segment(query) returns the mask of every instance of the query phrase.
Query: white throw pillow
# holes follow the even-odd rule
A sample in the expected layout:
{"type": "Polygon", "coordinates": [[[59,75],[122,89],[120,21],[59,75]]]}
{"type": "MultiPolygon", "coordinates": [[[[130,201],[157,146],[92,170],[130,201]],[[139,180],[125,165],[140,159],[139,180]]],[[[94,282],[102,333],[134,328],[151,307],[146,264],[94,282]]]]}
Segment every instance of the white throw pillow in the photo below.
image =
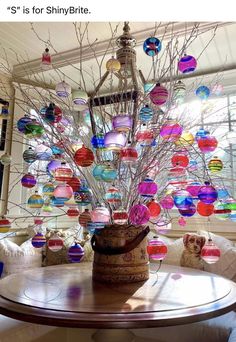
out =
{"type": "Polygon", "coordinates": [[[0,259],[4,264],[4,274],[8,274],[21,272],[27,269],[37,267],[42,267],[42,248],[38,249],[33,247],[31,243],[31,239],[26,241],[20,246],[19,246],[13,242],[6,238],[0,241],[0,259]]]}

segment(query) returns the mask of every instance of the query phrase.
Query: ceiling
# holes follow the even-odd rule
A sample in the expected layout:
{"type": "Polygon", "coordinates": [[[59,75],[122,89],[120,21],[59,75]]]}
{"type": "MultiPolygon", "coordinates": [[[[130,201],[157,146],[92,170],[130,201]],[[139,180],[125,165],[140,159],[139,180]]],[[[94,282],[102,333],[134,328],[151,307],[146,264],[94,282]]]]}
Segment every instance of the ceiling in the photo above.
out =
{"type": "MultiPolygon", "coordinates": [[[[94,22],[90,23],[46,23],[38,23],[15,22],[11,23],[0,22],[0,39],[1,51],[0,56],[2,61],[7,58],[8,65],[12,68],[15,80],[22,80],[27,83],[46,84],[53,89],[56,83],[64,78],[75,89],[81,81],[81,76],[79,71],[81,59],[87,91],[92,91],[99,81],[102,74],[106,71],[105,66],[106,62],[117,49],[115,41],[118,36],[122,34],[123,23],[94,22]],[[40,66],[41,56],[48,42],[53,62],[53,70],[42,72],[40,66]],[[78,38],[80,34],[84,35],[81,51],[78,38]]],[[[199,26],[193,33],[196,37],[188,49],[187,53],[196,56],[198,60],[198,67],[195,73],[191,74],[191,78],[185,80],[189,83],[203,81],[209,84],[218,80],[227,88],[231,90],[234,86],[236,75],[236,23],[217,22],[187,23],[182,22],[164,23],[142,22],[130,22],[131,34],[136,38],[137,42],[136,50],[137,54],[137,68],[141,70],[147,81],[153,79],[152,68],[152,59],[143,52],[142,44],[145,39],[153,34],[162,40],[163,46],[159,57],[160,61],[159,68],[165,67],[164,58],[168,46],[168,42],[173,41],[177,42],[176,49],[180,49],[184,42],[191,33],[194,27],[199,26]]],[[[109,83],[103,89],[104,93],[108,90],[109,83]]],[[[6,70],[0,66],[2,73],[6,70]]],[[[169,81],[167,77],[162,81],[169,81]]]]}

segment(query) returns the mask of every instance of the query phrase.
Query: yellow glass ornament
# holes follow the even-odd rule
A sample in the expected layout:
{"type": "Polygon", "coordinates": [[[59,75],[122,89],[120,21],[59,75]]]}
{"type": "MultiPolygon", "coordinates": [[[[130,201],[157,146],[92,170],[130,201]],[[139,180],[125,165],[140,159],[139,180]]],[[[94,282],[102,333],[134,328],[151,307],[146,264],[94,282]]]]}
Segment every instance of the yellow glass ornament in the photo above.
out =
{"type": "Polygon", "coordinates": [[[107,61],[106,66],[107,71],[114,72],[118,72],[120,70],[121,66],[120,62],[112,56],[112,58],[107,61]]]}
{"type": "Polygon", "coordinates": [[[180,146],[185,146],[183,147],[191,146],[194,142],[194,138],[193,134],[187,131],[186,131],[182,133],[180,137],[176,142],[175,140],[175,145],[180,146]]]}

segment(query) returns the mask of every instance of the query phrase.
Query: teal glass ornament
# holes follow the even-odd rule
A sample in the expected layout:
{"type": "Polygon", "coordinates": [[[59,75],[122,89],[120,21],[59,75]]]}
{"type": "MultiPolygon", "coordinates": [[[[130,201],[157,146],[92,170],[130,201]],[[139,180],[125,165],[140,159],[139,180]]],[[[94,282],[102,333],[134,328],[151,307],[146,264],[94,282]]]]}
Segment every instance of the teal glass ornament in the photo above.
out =
{"type": "Polygon", "coordinates": [[[139,113],[139,117],[141,121],[146,122],[151,121],[153,118],[153,112],[152,108],[149,107],[149,105],[144,105],[146,106],[142,107],[139,113]]]}
{"type": "Polygon", "coordinates": [[[101,175],[105,168],[105,165],[103,164],[99,164],[95,166],[92,172],[92,173],[94,177],[97,181],[102,181],[102,179],[101,175]]]}
{"type": "Polygon", "coordinates": [[[110,165],[105,165],[105,167],[101,174],[101,177],[104,182],[108,182],[108,183],[112,182],[117,178],[118,174],[117,170],[115,169],[110,165]]]}

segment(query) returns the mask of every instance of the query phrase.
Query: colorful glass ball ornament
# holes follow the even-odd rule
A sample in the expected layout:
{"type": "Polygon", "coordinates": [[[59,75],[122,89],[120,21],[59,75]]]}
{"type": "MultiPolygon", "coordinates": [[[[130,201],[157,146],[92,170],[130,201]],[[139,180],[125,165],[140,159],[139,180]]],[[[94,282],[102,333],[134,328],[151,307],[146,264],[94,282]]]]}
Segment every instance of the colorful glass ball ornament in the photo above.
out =
{"type": "Polygon", "coordinates": [[[122,208],[121,208],[117,210],[114,210],[112,215],[113,221],[115,224],[122,225],[127,224],[128,220],[128,214],[126,210],[122,208]]]}
{"type": "Polygon", "coordinates": [[[183,219],[185,218],[181,216],[178,220],[178,222],[179,226],[183,227],[186,226],[187,223],[185,219],[183,219]]]}
{"type": "Polygon", "coordinates": [[[183,101],[186,94],[186,88],[185,84],[181,81],[180,80],[174,85],[173,90],[173,96],[174,100],[178,102],[182,102],[183,101]]]}
{"type": "Polygon", "coordinates": [[[150,202],[146,203],[146,205],[150,212],[150,219],[155,218],[159,216],[161,212],[161,208],[160,204],[155,200],[153,198],[150,202]]]}
{"type": "Polygon", "coordinates": [[[66,211],[68,212],[66,213],[68,217],[78,217],[79,215],[79,209],[77,208],[70,208],[66,211]]]}
{"type": "Polygon", "coordinates": [[[41,136],[45,133],[45,129],[44,128],[37,120],[33,119],[30,122],[25,125],[25,129],[24,131],[25,137],[29,139],[38,138],[43,137],[41,136]]]}
{"type": "Polygon", "coordinates": [[[112,72],[118,72],[120,70],[121,66],[121,65],[118,59],[115,59],[113,55],[112,58],[107,61],[106,63],[106,67],[107,71],[112,72]]]}
{"type": "Polygon", "coordinates": [[[92,165],[94,161],[94,156],[93,151],[83,145],[82,148],[78,149],[75,154],[74,156],[74,160],[77,165],[83,167],[87,167],[92,165]]]}
{"type": "Polygon", "coordinates": [[[38,144],[40,145],[37,145],[35,149],[36,157],[37,160],[50,160],[53,154],[53,153],[50,147],[43,144],[38,144]]]}
{"type": "Polygon", "coordinates": [[[53,234],[49,239],[47,243],[47,246],[49,250],[53,252],[57,252],[61,250],[63,248],[64,244],[63,239],[58,236],[57,234],[53,234]]]}
{"type": "Polygon", "coordinates": [[[79,190],[81,183],[80,179],[78,178],[80,177],[74,176],[68,180],[67,181],[66,183],[72,188],[73,192],[75,192],[79,190]]]}
{"type": "Polygon", "coordinates": [[[205,262],[209,264],[213,264],[217,262],[219,260],[221,253],[220,249],[215,245],[211,239],[208,240],[208,241],[203,247],[201,251],[201,257],[205,262]]]}
{"type": "Polygon", "coordinates": [[[201,187],[198,192],[198,197],[200,201],[206,204],[211,204],[215,202],[217,200],[218,196],[217,190],[211,185],[210,186],[210,182],[206,181],[204,186],[201,187]]]}
{"type": "Polygon", "coordinates": [[[29,197],[28,201],[27,203],[29,208],[36,209],[42,208],[43,204],[44,204],[44,200],[43,200],[42,196],[39,195],[37,190],[36,192],[35,190],[35,193],[29,197]]]}
{"type": "Polygon", "coordinates": [[[55,198],[54,196],[52,197],[51,198],[51,204],[54,208],[55,207],[59,208],[64,207],[65,203],[63,199],[59,198],[55,198]]]}
{"type": "Polygon", "coordinates": [[[76,192],[74,194],[74,198],[76,203],[82,206],[86,206],[90,204],[91,204],[92,200],[92,196],[91,191],[86,185],[81,185],[80,189],[76,192]]]}
{"type": "Polygon", "coordinates": [[[45,236],[41,233],[37,233],[32,239],[31,244],[32,242],[33,247],[37,248],[41,248],[46,244],[46,240],[45,236]]]}
{"type": "Polygon", "coordinates": [[[178,70],[182,73],[186,74],[195,71],[195,70],[197,66],[197,62],[195,58],[193,56],[185,54],[179,61],[178,64],[178,70]]]}
{"type": "Polygon", "coordinates": [[[102,181],[109,183],[115,182],[113,181],[117,178],[118,174],[117,170],[113,167],[110,165],[105,165],[105,166],[101,174],[101,177],[102,181]]]}
{"type": "Polygon", "coordinates": [[[80,89],[76,90],[73,90],[72,93],[72,99],[74,104],[77,105],[83,105],[87,104],[88,99],[88,95],[87,94],[84,90],[80,89]]]}
{"type": "Polygon", "coordinates": [[[175,145],[177,146],[181,146],[182,147],[187,148],[193,145],[193,144],[195,140],[193,134],[191,132],[185,131],[184,133],[183,131],[179,139],[175,141],[175,145]]]}
{"type": "Polygon", "coordinates": [[[109,188],[105,194],[105,199],[108,203],[113,204],[121,203],[122,196],[119,190],[113,186],[109,188]]]}
{"type": "Polygon", "coordinates": [[[173,193],[173,198],[175,206],[179,209],[183,209],[183,210],[188,208],[189,206],[193,204],[193,200],[189,192],[185,190],[178,190],[173,193]]]}
{"type": "Polygon", "coordinates": [[[208,168],[212,173],[216,173],[222,171],[223,167],[223,163],[219,158],[215,156],[216,157],[214,157],[210,160],[208,164],[208,168]]]}
{"type": "Polygon", "coordinates": [[[52,68],[52,64],[51,55],[48,48],[46,48],[42,55],[41,62],[41,66],[42,70],[46,71],[51,69],[52,68]]]}
{"type": "Polygon", "coordinates": [[[218,197],[218,199],[223,199],[229,197],[230,197],[228,190],[224,187],[217,187],[218,197]]]}
{"type": "Polygon", "coordinates": [[[92,172],[92,173],[94,177],[97,181],[102,181],[102,177],[101,176],[102,173],[106,167],[106,165],[104,164],[97,164],[94,168],[92,172]]]}
{"type": "Polygon", "coordinates": [[[120,158],[122,162],[127,164],[134,163],[137,161],[138,157],[138,153],[135,147],[129,146],[122,148],[120,152],[120,158]]]}
{"type": "Polygon", "coordinates": [[[132,206],[129,212],[129,222],[130,220],[131,224],[138,225],[144,225],[149,221],[150,217],[150,212],[147,206],[143,204],[137,204],[133,206],[132,206]]]}
{"type": "Polygon", "coordinates": [[[112,125],[113,129],[117,132],[123,132],[125,133],[129,131],[132,127],[133,121],[132,117],[128,114],[119,114],[121,115],[114,116],[112,119],[112,125]]]}
{"type": "Polygon", "coordinates": [[[197,211],[199,215],[207,217],[211,216],[214,212],[214,205],[212,204],[207,204],[203,202],[199,201],[197,205],[197,211]]]}
{"type": "Polygon", "coordinates": [[[155,260],[162,260],[166,257],[167,253],[168,250],[166,245],[162,240],[157,237],[154,237],[150,240],[149,240],[147,248],[147,252],[149,256],[150,259],[155,260]]]}
{"type": "Polygon", "coordinates": [[[199,86],[201,87],[198,87],[196,91],[196,95],[202,100],[207,100],[210,95],[210,89],[208,87],[204,86],[199,86]]]}
{"type": "Polygon", "coordinates": [[[204,137],[198,139],[197,143],[199,148],[202,153],[206,153],[213,152],[217,147],[218,143],[217,139],[213,136],[208,135],[204,137]]]}
{"type": "Polygon", "coordinates": [[[175,121],[171,120],[167,120],[161,127],[160,132],[161,137],[166,141],[173,142],[179,139],[182,133],[182,131],[183,129],[181,125],[175,121]]]}
{"type": "Polygon", "coordinates": [[[63,144],[64,143],[59,142],[56,144],[51,146],[51,150],[53,155],[58,158],[60,158],[63,154],[65,151],[63,144]]]}
{"type": "Polygon", "coordinates": [[[60,184],[58,184],[55,189],[53,195],[55,198],[60,200],[64,202],[70,199],[73,195],[73,190],[68,184],[64,183],[60,184]]]}
{"type": "Polygon", "coordinates": [[[92,137],[91,142],[91,143],[93,147],[93,148],[98,149],[103,149],[105,148],[104,141],[104,135],[101,131],[101,133],[98,133],[92,137]]]}
{"type": "Polygon", "coordinates": [[[49,124],[54,124],[60,122],[62,118],[62,110],[57,106],[53,103],[50,103],[48,107],[47,107],[44,116],[43,114],[43,119],[49,124]]]}
{"type": "Polygon", "coordinates": [[[195,136],[195,140],[198,141],[199,139],[207,137],[209,135],[209,131],[205,130],[204,128],[200,128],[197,132],[195,136]]]}
{"type": "Polygon", "coordinates": [[[68,255],[70,262],[75,263],[79,263],[83,257],[84,255],[84,250],[80,244],[78,243],[76,243],[70,247],[68,251],[68,255]]]}
{"type": "Polygon", "coordinates": [[[171,159],[171,162],[173,166],[180,166],[185,168],[187,167],[189,163],[189,159],[187,155],[183,153],[174,153],[174,154],[171,159]]]}
{"type": "Polygon", "coordinates": [[[199,190],[202,186],[202,184],[198,182],[192,182],[186,186],[186,189],[194,199],[198,199],[198,194],[199,190]]]}
{"type": "Polygon", "coordinates": [[[56,85],[56,86],[55,90],[58,97],[65,98],[69,97],[69,96],[71,93],[71,86],[67,83],[64,81],[61,82],[56,85]]]}
{"type": "Polygon", "coordinates": [[[53,196],[54,190],[55,189],[53,183],[49,182],[45,184],[44,185],[42,189],[42,192],[44,196],[51,197],[53,196]]]}
{"type": "Polygon", "coordinates": [[[67,162],[61,162],[59,167],[56,168],[54,173],[54,177],[56,181],[66,182],[70,180],[73,176],[73,172],[71,168],[65,163],[67,162]]]}
{"type": "Polygon", "coordinates": [[[140,109],[139,115],[139,119],[144,122],[148,122],[152,120],[153,118],[154,112],[153,114],[153,109],[148,106],[150,105],[146,105],[140,109]]]}
{"type": "Polygon", "coordinates": [[[184,207],[178,208],[179,213],[183,216],[186,217],[192,217],[196,212],[196,207],[194,203],[189,204],[191,205],[187,205],[184,207]]]}
{"type": "Polygon", "coordinates": [[[156,194],[158,190],[158,186],[157,185],[152,179],[148,178],[147,178],[138,184],[138,192],[140,196],[145,197],[147,198],[152,197],[156,194]]]}
{"type": "Polygon", "coordinates": [[[25,128],[27,124],[28,124],[32,122],[32,118],[28,117],[30,116],[25,115],[24,117],[20,118],[17,122],[17,129],[20,131],[18,132],[25,133],[26,128],[25,128]]]}
{"type": "Polygon", "coordinates": [[[79,215],[79,219],[78,220],[80,225],[84,228],[86,228],[88,223],[91,222],[91,215],[89,211],[89,209],[85,209],[84,212],[79,215]]]}
{"type": "Polygon", "coordinates": [[[7,166],[11,164],[12,158],[8,153],[4,153],[1,157],[0,159],[0,163],[5,166],[7,166]]]}
{"type": "Polygon", "coordinates": [[[3,215],[0,219],[0,233],[6,233],[10,230],[11,226],[11,222],[6,218],[3,215]]]}
{"type": "Polygon", "coordinates": [[[21,185],[24,187],[28,188],[32,188],[36,185],[37,181],[35,177],[30,173],[28,173],[22,177],[21,180],[21,185]]]}
{"type": "Polygon", "coordinates": [[[51,160],[48,164],[46,168],[46,169],[49,174],[49,175],[54,177],[56,169],[62,166],[61,165],[62,162],[59,160],[53,159],[55,160],[51,160]]]}
{"type": "Polygon", "coordinates": [[[138,142],[144,146],[148,146],[153,142],[154,138],[154,133],[152,129],[148,129],[145,123],[139,128],[141,129],[137,132],[136,137],[137,142],[138,142]]]}
{"type": "Polygon", "coordinates": [[[164,197],[160,200],[161,207],[164,209],[172,209],[174,206],[174,201],[172,197],[173,196],[168,195],[164,197]]]}
{"type": "Polygon", "coordinates": [[[110,221],[110,213],[108,209],[106,207],[102,206],[99,206],[92,210],[90,214],[91,214],[91,221],[94,222],[109,223],[110,221]]]}
{"type": "Polygon", "coordinates": [[[143,44],[143,49],[145,53],[149,56],[153,57],[155,56],[161,51],[162,45],[161,41],[158,38],[154,37],[150,37],[146,39],[143,44]]]}
{"type": "Polygon", "coordinates": [[[29,147],[28,149],[23,152],[23,158],[26,163],[30,164],[34,162],[37,158],[37,155],[35,151],[32,147],[29,147]]]}
{"type": "Polygon", "coordinates": [[[109,150],[114,151],[118,151],[123,148],[126,144],[126,136],[121,132],[111,131],[105,134],[104,143],[105,147],[109,150]]]}
{"type": "Polygon", "coordinates": [[[168,95],[168,90],[163,86],[158,83],[151,91],[149,95],[152,103],[158,106],[164,105],[166,102],[168,98],[169,94],[168,95]]]}

